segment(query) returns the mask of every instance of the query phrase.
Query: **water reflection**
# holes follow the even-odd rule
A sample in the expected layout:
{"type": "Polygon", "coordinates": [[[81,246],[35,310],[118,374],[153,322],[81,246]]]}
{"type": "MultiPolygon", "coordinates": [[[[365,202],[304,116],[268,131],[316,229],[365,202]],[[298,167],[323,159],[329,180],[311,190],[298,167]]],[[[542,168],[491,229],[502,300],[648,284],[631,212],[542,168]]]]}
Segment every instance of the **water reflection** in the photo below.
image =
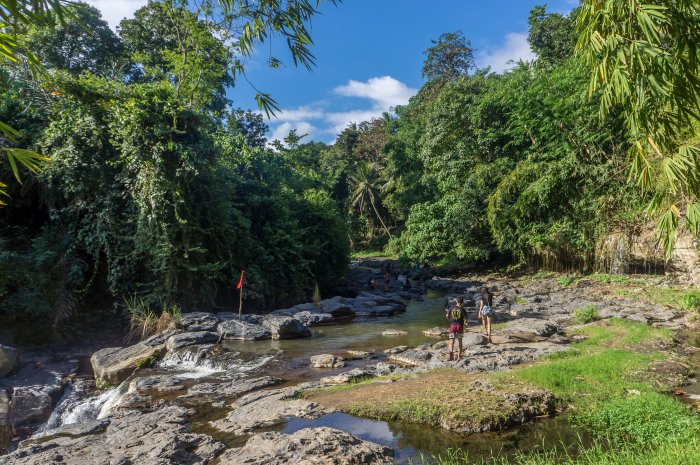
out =
{"type": "Polygon", "coordinates": [[[459,448],[467,452],[470,458],[502,456],[511,456],[517,453],[550,450],[566,450],[570,455],[575,455],[580,445],[590,445],[591,439],[581,430],[575,428],[562,418],[544,419],[506,432],[465,435],[403,422],[387,422],[358,418],[342,413],[331,413],[316,420],[290,419],[281,431],[287,435],[304,428],[325,426],[342,430],[361,438],[394,449],[396,464],[420,463],[421,456],[425,458],[445,453],[448,449],[459,448]]]}

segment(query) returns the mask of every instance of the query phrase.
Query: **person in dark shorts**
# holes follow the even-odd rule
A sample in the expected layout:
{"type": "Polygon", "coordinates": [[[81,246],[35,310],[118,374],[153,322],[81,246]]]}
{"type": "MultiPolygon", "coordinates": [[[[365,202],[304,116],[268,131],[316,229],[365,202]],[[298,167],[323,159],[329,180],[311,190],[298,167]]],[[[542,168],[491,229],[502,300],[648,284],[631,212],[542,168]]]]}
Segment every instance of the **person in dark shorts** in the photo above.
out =
{"type": "Polygon", "coordinates": [[[462,337],[466,323],[466,312],[463,306],[463,297],[457,297],[455,307],[450,309],[449,305],[446,305],[446,314],[445,316],[449,323],[449,360],[453,360],[454,348],[454,339],[458,338],[458,351],[457,360],[461,359],[462,355],[462,337]]]}
{"type": "Polygon", "coordinates": [[[485,285],[482,289],[480,305],[479,310],[479,317],[482,323],[485,335],[486,335],[490,344],[492,342],[491,337],[491,327],[493,312],[493,295],[485,285]]]}

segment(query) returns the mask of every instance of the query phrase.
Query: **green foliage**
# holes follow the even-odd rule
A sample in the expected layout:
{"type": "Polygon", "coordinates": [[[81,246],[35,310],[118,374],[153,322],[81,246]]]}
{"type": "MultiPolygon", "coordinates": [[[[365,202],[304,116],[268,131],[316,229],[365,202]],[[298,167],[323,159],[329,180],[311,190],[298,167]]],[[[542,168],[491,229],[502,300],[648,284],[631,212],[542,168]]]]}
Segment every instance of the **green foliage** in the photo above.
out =
{"type": "Polygon", "coordinates": [[[696,291],[688,291],[683,297],[681,301],[681,305],[683,309],[690,310],[700,311],[700,291],[694,290],[696,291]]]}
{"type": "Polygon", "coordinates": [[[426,58],[422,70],[422,77],[428,81],[450,82],[456,80],[459,76],[466,75],[469,70],[475,67],[473,55],[473,50],[470,44],[465,38],[462,31],[441,34],[437,41],[431,40],[432,46],[425,51],[426,58]]]}
{"type": "Polygon", "coordinates": [[[700,235],[700,183],[699,146],[693,125],[698,123],[697,105],[700,98],[700,81],[697,77],[700,71],[700,30],[696,27],[700,18],[695,0],[656,0],[652,2],[607,1],[585,0],[576,23],[580,32],[577,49],[589,65],[590,93],[601,92],[600,114],[605,117],[621,108],[630,133],[629,144],[630,173],[643,190],[656,192],[647,209],[657,217],[658,229],[668,255],[673,249],[676,231],[683,220],[696,236],[700,235]]]}
{"type": "Polygon", "coordinates": [[[586,324],[595,321],[598,317],[598,311],[597,307],[593,306],[587,306],[575,310],[574,315],[574,321],[579,324],[586,324]]]}

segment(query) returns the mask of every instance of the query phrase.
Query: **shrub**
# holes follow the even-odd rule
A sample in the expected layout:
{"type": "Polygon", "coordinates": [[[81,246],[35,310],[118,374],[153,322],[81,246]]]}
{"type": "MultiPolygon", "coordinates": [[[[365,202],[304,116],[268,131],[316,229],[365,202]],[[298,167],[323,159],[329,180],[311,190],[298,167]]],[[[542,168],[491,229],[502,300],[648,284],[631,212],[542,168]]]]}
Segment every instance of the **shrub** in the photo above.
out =
{"type": "Polygon", "coordinates": [[[681,304],[682,308],[687,310],[691,310],[700,311],[700,290],[692,290],[694,291],[689,291],[682,297],[681,304]]]}
{"type": "Polygon", "coordinates": [[[579,324],[584,324],[589,323],[598,319],[598,309],[594,306],[589,306],[580,308],[575,311],[574,318],[575,322],[579,324]]]}

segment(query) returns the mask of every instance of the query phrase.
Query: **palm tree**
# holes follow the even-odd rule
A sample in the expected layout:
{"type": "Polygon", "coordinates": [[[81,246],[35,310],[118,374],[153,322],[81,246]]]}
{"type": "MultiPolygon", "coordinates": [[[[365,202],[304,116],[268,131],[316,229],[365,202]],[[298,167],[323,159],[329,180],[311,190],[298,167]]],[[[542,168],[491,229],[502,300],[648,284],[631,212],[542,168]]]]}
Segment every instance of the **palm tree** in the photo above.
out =
{"type": "Polygon", "coordinates": [[[354,171],[349,177],[350,183],[352,187],[351,202],[352,208],[356,208],[361,214],[366,215],[370,206],[389,237],[392,237],[376,205],[381,202],[379,182],[376,165],[365,161],[361,161],[357,163],[354,171]]]}

